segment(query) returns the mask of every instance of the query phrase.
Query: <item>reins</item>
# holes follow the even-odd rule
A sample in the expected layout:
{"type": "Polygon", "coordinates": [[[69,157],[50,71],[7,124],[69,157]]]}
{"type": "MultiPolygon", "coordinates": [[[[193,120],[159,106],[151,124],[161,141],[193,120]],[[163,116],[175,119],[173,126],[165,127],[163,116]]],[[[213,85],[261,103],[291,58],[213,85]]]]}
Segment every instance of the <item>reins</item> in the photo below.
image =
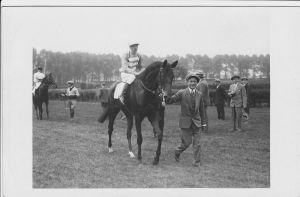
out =
{"type": "Polygon", "coordinates": [[[163,67],[160,67],[159,74],[159,79],[158,88],[156,90],[152,90],[146,87],[142,81],[141,79],[141,81],[142,87],[146,90],[154,95],[155,95],[156,91],[158,94],[158,95],[162,97],[162,105],[165,106],[165,102],[164,91],[162,87],[162,77],[163,67]]]}

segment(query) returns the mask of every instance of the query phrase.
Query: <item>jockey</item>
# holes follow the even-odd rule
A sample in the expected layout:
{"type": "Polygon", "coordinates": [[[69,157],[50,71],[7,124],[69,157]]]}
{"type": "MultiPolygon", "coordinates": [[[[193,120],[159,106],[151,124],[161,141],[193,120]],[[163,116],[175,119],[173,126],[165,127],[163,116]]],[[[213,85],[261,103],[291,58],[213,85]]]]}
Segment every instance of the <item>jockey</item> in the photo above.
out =
{"type": "Polygon", "coordinates": [[[70,116],[71,120],[73,120],[75,112],[76,102],[77,104],[77,98],[80,96],[79,93],[78,89],[74,86],[74,81],[69,81],[67,82],[68,86],[67,90],[66,95],[68,99],[68,106],[70,110],[70,116]]]}
{"type": "Polygon", "coordinates": [[[35,95],[36,88],[37,90],[38,88],[41,84],[42,80],[45,78],[45,74],[43,73],[42,72],[43,68],[40,66],[38,66],[38,70],[35,74],[34,72],[33,79],[34,84],[33,91],[33,95],[35,95]]]}
{"type": "Polygon", "coordinates": [[[129,45],[130,51],[124,54],[122,58],[122,65],[120,69],[119,70],[121,74],[121,76],[122,86],[119,88],[121,89],[119,95],[116,96],[120,101],[123,105],[124,103],[124,95],[129,85],[135,80],[136,76],[137,75],[138,75],[143,71],[142,66],[142,60],[141,55],[137,53],[139,43],[137,42],[130,42],[129,45]]]}

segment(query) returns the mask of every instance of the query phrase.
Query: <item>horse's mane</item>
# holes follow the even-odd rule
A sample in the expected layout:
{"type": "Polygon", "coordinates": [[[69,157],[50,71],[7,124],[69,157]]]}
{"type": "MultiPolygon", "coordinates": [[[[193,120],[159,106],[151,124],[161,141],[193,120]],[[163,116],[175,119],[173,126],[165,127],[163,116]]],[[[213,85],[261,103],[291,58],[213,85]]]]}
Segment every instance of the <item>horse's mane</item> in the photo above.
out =
{"type": "Polygon", "coordinates": [[[149,80],[148,78],[150,77],[152,72],[157,71],[157,69],[159,69],[162,63],[161,61],[156,61],[146,67],[144,71],[136,77],[141,80],[149,80]]]}

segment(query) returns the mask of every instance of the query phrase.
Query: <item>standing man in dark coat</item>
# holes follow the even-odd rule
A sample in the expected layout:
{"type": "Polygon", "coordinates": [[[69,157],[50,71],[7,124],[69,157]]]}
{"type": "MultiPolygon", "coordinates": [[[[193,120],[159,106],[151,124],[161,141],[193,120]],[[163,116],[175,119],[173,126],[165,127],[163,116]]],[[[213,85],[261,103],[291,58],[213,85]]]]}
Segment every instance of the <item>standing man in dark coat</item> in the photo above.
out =
{"type": "Polygon", "coordinates": [[[224,108],[226,97],[226,93],[224,88],[221,84],[221,83],[220,79],[215,79],[216,88],[215,97],[214,101],[217,108],[218,119],[221,120],[225,120],[225,113],[224,108]]]}
{"type": "Polygon", "coordinates": [[[248,82],[248,78],[246,77],[242,77],[241,80],[243,82],[241,82],[244,86],[246,91],[247,99],[247,106],[244,110],[247,114],[247,118],[249,117],[250,109],[250,99],[251,89],[248,82]]]}
{"type": "Polygon", "coordinates": [[[179,122],[179,126],[181,130],[181,144],[176,148],[175,153],[175,160],[179,163],[179,158],[181,153],[187,149],[193,141],[193,150],[194,160],[193,164],[196,168],[200,166],[200,127],[205,127],[205,123],[203,123],[203,99],[201,94],[196,88],[197,84],[199,80],[198,76],[194,74],[189,74],[186,78],[187,84],[188,82],[188,87],[180,90],[170,98],[167,98],[166,102],[169,103],[180,101],[181,105],[181,110],[179,122]]]}
{"type": "Polygon", "coordinates": [[[208,132],[208,120],[207,111],[207,107],[210,103],[209,94],[209,90],[207,81],[205,80],[204,73],[200,72],[196,74],[199,77],[200,81],[197,86],[197,90],[201,92],[203,97],[204,107],[203,111],[204,115],[204,119],[206,126],[201,129],[205,132],[208,132]]]}
{"type": "Polygon", "coordinates": [[[240,77],[236,75],[231,78],[232,82],[233,80],[233,84],[231,84],[229,88],[228,95],[231,97],[230,106],[232,109],[232,114],[233,126],[232,130],[229,130],[232,132],[237,131],[241,132],[242,131],[241,126],[242,113],[243,109],[247,107],[247,98],[246,91],[244,87],[240,82],[240,77]],[[237,129],[236,127],[237,125],[237,129]]]}

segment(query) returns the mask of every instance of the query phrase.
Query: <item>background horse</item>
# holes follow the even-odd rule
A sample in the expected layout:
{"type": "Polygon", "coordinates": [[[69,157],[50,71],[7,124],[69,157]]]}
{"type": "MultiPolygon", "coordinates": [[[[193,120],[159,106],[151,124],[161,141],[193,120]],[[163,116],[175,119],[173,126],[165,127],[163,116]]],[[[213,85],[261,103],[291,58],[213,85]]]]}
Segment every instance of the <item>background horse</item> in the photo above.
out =
{"type": "Polygon", "coordinates": [[[41,84],[38,88],[33,96],[33,103],[36,113],[37,119],[43,120],[42,119],[42,115],[43,111],[42,104],[45,103],[46,107],[47,120],[49,118],[48,103],[49,98],[48,95],[48,88],[51,86],[57,87],[57,86],[52,75],[52,73],[47,73],[49,74],[46,74],[44,79],[42,80],[41,84]]]}
{"type": "Polygon", "coordinates": [[[178,60],[171,64],[169,64],[166,59],[164,62],[155,62],[148,66],[141,74],[137,76],[134,82],[129,86],[125,96],[125,105],[122,105],[119,100],[114,99],[113,96],[117,84],[113,84],[108,93],[109,96],[107,104],[103,103],[103,110],[98,119],[99,122],[104,122],[107,116],[109,120],[108,129],[109,140],[108,142],[109,152],[112,152],[112,143],[111,139],[114,121],[119,111],[122,110],[127,118],[127,136],[129,152],[129,156],[133,157],[131,141],[131,132],[133,125],[133,116],[135,119],[135,124],[137,133],[138,155],[138,159],[140,163],[142,162],[141,147],[143,139],[141,129],[141,123],[145,117],[148,117],[157,134],[158,144],[155,157],[153,161],[153,165],[158,164],[161,151],[161,147],[163,135],[164,119],[164,106],[162,106],[162,102],[165,92],[169,97],[171,93],[172,82],[174,78],[173,69],[177,66],[178,60]]]}

